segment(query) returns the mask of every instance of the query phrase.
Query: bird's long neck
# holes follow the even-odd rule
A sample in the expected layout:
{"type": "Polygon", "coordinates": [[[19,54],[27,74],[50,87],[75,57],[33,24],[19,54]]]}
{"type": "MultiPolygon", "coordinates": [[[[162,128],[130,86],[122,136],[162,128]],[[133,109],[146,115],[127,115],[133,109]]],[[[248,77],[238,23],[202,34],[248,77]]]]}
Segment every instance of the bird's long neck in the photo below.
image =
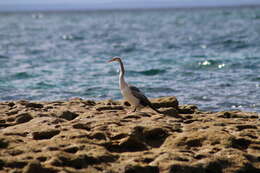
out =
{"type": "Polygon", "coordinates": [[[125,69],[124,71],[124,66],[121,60],[119,62],[120,66],[120,70],[119,79],[120,88],[125,88],[123,87],[127,86],[127,84],[124,79],[125,69]]]}

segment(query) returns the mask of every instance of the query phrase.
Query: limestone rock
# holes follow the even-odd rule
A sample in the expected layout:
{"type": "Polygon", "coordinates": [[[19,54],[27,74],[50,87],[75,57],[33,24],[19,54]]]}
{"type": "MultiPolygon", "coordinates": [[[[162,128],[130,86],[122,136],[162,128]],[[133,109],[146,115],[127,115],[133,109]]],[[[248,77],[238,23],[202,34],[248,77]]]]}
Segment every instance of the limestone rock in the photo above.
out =
{"type": "Polygon", "coordinates": [[[164,97],[150,100],[163,114],[159,114],[147,107],[133,113],[126,113],[133,109],[119,101],[108,100],[102,101],[90,101],[77,98],[66,101],[41,102],[33,103],[26,100],[0,103],[0,172],[51,173],[82,173],[86,172],[97,173],[116,173],[120,172],[131,173],[205,173],[209,172],[216,173],[222,172],[229,173],[260,173],[260,147],[259,138],[260,134],[258,122],[259,113],[235,111],[211,112],[200,111],[195,105],[179,105],[176,97],[164,97]]]}
{"type": "Polygon", "coordinates": [[[179,105],[177,98],[173,96],[169,97],[165,97],[150,99],[150,100],[155,107],[158,108],[172,107],[173,108],[178,109],[178,105],[179,105]]]}

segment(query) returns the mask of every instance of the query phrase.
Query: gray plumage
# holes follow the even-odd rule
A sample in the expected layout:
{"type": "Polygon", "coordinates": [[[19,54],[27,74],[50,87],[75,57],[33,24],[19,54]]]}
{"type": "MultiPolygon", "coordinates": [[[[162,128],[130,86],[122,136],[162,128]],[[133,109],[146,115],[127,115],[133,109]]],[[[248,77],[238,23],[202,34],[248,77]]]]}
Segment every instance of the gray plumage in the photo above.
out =
{"type": "Polygon", "coordinates": [[[155,108],[149,100],[144,94],[145,93],[140,92],[142,91],[137,88],[138,87],[133,86],[129,86],[130,89],[132,94],[137,98],[140,100],[140,104],[143,106],[148,106],[158,113],[162,113],[160,111],[155,108]]]}

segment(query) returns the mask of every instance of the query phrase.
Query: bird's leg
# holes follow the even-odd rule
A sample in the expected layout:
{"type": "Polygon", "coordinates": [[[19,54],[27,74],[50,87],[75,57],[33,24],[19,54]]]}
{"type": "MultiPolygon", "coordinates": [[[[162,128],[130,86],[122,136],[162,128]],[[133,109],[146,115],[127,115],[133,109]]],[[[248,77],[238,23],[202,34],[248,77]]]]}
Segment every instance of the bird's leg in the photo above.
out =
{"type": "Polygon", "coordinates": [[[136,112],[137,108],[138,107],[134,107],[134,110],[126,112],[128,113],[126,114],[130,114],[136,112]]]}

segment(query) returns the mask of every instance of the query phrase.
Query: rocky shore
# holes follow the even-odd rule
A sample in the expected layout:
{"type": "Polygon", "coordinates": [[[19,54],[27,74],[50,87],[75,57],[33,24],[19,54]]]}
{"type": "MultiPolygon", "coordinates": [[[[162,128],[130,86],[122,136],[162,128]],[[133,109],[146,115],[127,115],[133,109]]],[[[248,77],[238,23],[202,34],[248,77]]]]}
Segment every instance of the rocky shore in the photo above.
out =
{"type": "Polygon", "coordinates": [[[236,111],[214,112],[203,112],[193,105],[179,105],[176,97],[166,97],[162,98],[151,99],[152,103],[164,113],[158,114],[148,108],[144,108],[139,112],[126,114],[131,110],[128,104],[122,101],[114,101],[110,100],[100,101],[81,100],[77,98],[66,101],[40,102],[19,101],[5,102],[0,102],[0,172],[25,173],[94,173],[98,172],[107,173],[220,173],[260,173],[260,113],[255,113],[236,111]]]}

